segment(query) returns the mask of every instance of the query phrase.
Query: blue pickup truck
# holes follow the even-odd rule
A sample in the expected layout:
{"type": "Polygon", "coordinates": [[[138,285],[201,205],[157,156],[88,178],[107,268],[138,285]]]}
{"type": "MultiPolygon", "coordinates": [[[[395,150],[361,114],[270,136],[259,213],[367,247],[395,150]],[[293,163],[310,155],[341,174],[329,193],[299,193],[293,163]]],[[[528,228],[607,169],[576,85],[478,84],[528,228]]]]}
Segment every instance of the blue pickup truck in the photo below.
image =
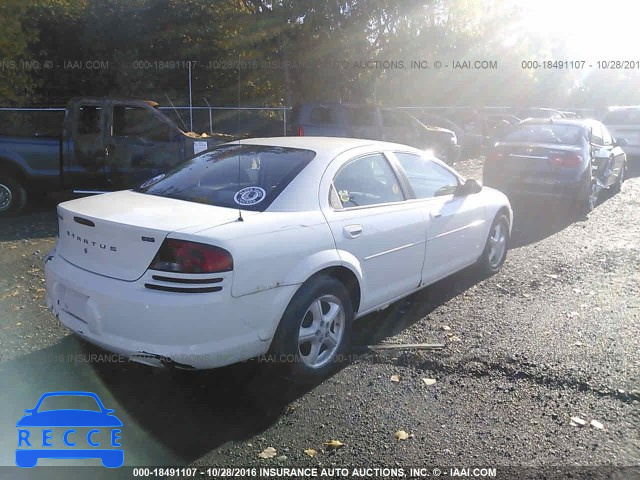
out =
{"type": "Polygon", "coordinates": [[[0,137],[0,216],[18,212],[23,209],[29,198],[55,191],[72,191],[79,194],[90,194],[129,188],[166,171],[197,153],[232,138],[223,135],[201,136],[185,133],[170,119],[161,113],[154,102],[106,97],[102,98],[74,98],[67,105],[61,137],[0,137]]]}

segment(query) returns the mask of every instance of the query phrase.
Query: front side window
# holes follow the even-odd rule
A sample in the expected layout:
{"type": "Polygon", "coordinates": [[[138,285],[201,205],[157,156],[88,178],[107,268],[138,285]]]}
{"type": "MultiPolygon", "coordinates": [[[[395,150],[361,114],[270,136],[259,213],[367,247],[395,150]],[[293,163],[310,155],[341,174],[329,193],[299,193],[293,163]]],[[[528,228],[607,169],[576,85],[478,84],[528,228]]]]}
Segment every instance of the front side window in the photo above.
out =
{"type": "Polygon", "coordinates": [[[459,184],[456,176],[443,167],[428,159],[414,154],[396,152],[395,154],[407,177],[416,197],[421,199],[454,194],[459,184]]]}
{"type": "Polygon", "coordinates": [[[85,135],[96,135],[101,133],[101,108],[97,106],[84,105],[79,108],[78,121],[78,134],[85,135]]]}
{"type": "Polygon", "coordinates": [[[271,146],[239,144],[221,146],[193,158],[171,171],[162,179],[154,183],[147,182],[135,190],[142,193],[218,206],[256,211],[264,211],[315,156],[315,152],[308,150],[271,146]]]}
{"type": "MultiPolygon", "coordinates": [[[[381,153],[355,159],[341,168],[334,178],[333,186],[342,207],[346,208],[373,205],[403,201],[404,197],[395,174],[385,157],[381,153]]],[[[335,199],[331,203],[335,206],[335,199]]]]}

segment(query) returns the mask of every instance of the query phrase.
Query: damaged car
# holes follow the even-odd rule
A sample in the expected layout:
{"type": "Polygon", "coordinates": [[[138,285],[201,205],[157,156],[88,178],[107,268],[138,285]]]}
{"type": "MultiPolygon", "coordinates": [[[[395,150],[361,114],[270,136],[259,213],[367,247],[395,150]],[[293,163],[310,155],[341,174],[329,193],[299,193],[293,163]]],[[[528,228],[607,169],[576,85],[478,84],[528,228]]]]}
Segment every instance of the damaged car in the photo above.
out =
{"type": "Polygon", "coordinates": [[[527,119],[511,129],[487,154],[484,165],[483,182],[487,185],[503,191],[511,197],[555,199],[567,203],[580,215],[588,214],[594,209],[603,191],[619,192],[627,174],[627,157],[622,147],[628,142],[621,138],[615,139],[601,122],[593,120],[569,119],[527,119]]]}
{"type": "Polygon", "coordinates": [[[513,217],[506,195],[462,176],[436,158],[413,147],[369,140],[319,137],[285,137],[244,140],[219,146],[194,157],[163,176],[148,181],[138,188],[69,201],[58,205],[59,237],[45,264],[47,303],[61,323],[89,342],[147,365],[203,369],[223,366],[268,354],[286,364],[296,378],[313,380],[327,375],[346,357],[352,321],[380,309],[459,270],[475,265],[484,275],[498,272],[505,261],[513,217]]]}

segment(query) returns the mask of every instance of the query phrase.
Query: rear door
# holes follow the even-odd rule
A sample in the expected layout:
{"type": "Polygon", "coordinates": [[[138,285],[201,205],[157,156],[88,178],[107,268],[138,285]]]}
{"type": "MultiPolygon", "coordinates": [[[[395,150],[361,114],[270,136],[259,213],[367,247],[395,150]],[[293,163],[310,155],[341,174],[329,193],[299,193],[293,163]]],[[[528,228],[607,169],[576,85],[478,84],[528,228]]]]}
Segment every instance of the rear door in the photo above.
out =
{"type": "Polygon", "coordinates": [[[405,193],[394,170],[385,156],[380,152],[353,157],[349,159],[339,158],[332,163],[323,178],[324,192],[330,191],[328,205],[324,213],[332,232],[338,251],[345,261],[360,264],[363,278],[361,312],[383,305],[419,287],[424,256],[425,230],[423,213],[415,204],[405,201],[405,193]]]}

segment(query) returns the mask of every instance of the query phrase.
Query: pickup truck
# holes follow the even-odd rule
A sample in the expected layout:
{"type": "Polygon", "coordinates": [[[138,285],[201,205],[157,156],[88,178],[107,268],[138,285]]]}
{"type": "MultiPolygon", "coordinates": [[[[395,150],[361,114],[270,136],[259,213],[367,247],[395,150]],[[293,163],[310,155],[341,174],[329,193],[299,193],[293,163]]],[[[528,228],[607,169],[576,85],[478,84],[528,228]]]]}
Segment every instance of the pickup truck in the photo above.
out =
{"type": "Polygon", "coordinates": [[[21,211],[30,197],[34,197],[55,191],[72,191],[78,194],[91,194],[130,188],[164,172],[196,154],[233,138],[225,135],[201,136],[183,131],[170,119],[159,111],[154,102],[106,97],[102,98],[76,98],[71,100],[66,108],[61,137],[0,137],[0,216],[21,211]]]}

